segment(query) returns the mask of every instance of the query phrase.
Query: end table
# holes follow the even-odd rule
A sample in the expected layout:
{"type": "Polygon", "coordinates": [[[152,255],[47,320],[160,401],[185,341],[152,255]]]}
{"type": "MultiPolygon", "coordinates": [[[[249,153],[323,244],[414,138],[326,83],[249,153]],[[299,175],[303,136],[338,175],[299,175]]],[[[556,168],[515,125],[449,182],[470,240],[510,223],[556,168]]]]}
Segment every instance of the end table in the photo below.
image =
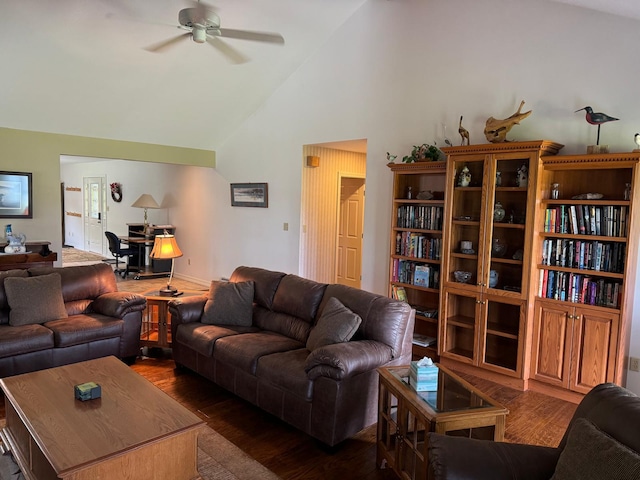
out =
{"type": "Polygon", "coordinates": [[[140,344],[143,347],[171,348],[172,339],[171,336],[171,320],[168,308],[168,302],[171,300],[192,296],[207,294],[207,290],[199,291],[182,291],[182,294],[178,296],[160,296],[159,290],[151,290],[141,294],[147,298],[147,304],[142,316],[141,340],[140,344]]]}

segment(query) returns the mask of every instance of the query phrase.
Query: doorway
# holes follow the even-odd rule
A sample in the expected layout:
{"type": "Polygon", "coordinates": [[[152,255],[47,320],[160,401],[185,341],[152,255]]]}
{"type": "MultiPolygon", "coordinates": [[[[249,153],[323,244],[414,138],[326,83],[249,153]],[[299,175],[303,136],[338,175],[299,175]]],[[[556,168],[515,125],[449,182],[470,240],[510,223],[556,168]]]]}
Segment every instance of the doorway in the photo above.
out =
{"type": "MultiPolygon", "coordinates": [[[[360,229],[360,248],[355,250],[343,245],[339,247],[341,232],[344,240],[355,235],[351,226],[342,228],[340,219],[352,218],[356,207],[343,216],[340,209],[342,193],[352,187],[342,187],[342,179],[355,179],[359,183],[364,184],[366,173],[366,140],[335,142],[303,146],[300,221],[299,266],[299,276],[324,283],[336,283],[338,276],[360,282],[360,273],[357,268],[362,265],[362,232],[364,228],[364,220],[360,229]],[[308,156],[317,157],[313,163],[307,161],[308,156]],[[358,254],[359,261],[355,261],[358,254]]],[[[362,213],[365,208],[361,204],[359,209],[362,213]]]]}
{"type": "Polygon", "coordinates": [[[85,250],[102,255],[104,254],[104,244],[106,225],[105,210],[106,212],[106,179],[103,177],[84,177],[83,182],[84,187],[83,191],[84,199],[84,226],[85,250]]]}

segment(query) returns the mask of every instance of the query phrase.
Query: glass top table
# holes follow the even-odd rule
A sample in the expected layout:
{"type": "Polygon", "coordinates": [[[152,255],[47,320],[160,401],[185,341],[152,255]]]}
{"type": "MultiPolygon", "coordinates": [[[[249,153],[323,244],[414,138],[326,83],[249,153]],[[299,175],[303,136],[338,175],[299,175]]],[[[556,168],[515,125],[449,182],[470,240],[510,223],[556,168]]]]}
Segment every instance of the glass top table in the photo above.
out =
{"type": "Polygon", "coordinates": [[[460,378],[456,376],[452,376],[451,372],[440,367],[438,373],[438,377],[437,388],[432,391],[417,391],[409,384],[409,369],[405,367],[390,369],[390,373],[398,380],[402,382],[433,409],[435,413],[495,407],[488,398],[484,398],[463,384],[460,378]]]}

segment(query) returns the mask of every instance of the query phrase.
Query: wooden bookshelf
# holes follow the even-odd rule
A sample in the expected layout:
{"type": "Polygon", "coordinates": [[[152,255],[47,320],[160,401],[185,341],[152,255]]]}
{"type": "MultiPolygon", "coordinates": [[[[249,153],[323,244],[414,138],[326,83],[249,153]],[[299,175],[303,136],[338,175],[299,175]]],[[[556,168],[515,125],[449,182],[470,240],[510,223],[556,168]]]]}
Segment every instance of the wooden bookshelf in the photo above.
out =
{"type": "Polygon", "coordinates": [[[640,212],[633,204],[638,195],[638,169],[640,153],[559,156],[543,159],[539,180],[533,249],[535,280],[532,287],[533,309],[533,333],[531,371],[532,387],[545,391],[549,388],[570,392],[586,393],[594,386],[603,382],[624,383],[637,258],[638,244],[638,216],[640,212]],[[554,182],[559,185],[558,198],[551,198],[551,186],[554,182]],[[574,198],[587,193],[600,194],[602,198],[574,198]],[[629,192],[625,193],[625,185],[629,183],[629,192]],[[553,225],[550,218],[555,213],[553,225]]]}
{"type": "MultiPolygon", "coordinates": [[[[444,198],[446,167],[446,162],[391,163],[387,165],[393,173],[392,219],[390,234],[389,296],[395,297],[398,287],[402,289],[409,304],[416,309],[415,334],[438,339],[438,312],[440,297],[440,273],[442,249],[442,226],[444,219],[444,198]]],[[[413,343],[413,358],[430,357],[437,360],[437,342],[426,347],[413,343]]]]}

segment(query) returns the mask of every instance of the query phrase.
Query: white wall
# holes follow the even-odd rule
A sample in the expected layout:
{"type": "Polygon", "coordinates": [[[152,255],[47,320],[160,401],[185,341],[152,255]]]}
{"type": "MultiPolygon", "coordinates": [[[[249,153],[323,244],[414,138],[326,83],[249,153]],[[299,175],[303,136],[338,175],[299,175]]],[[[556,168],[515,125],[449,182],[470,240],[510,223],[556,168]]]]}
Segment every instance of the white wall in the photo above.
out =
{"type": "MultiPolygon", "coordinates": [[[[640,108],[635,94],[640,62],[634,61],[640,40],[639,22],[551,2],[526,0],[370,0],[255,113],[217,151],[217,171],[192,180],[210,191],[202,211],[212,223],[197,230],[210,238],[210,252],[205,259],[210,278],[227,275],[240,263],[291,272],[299,271],[301,145],[365,137],[368,141],[367,190],[362,288],[380,293],[386,292],[390,211],[391,174],[386,166],[386,151],[405,156],[414,144],[437,141],[442,146],[441,125],[445,121],[450,139],[457,144],[457,119],[463,114],[473,143],[485,143],[482,131],[487,117],[504,118],[515,112],[521,99],[534,113],[508,135],[509,140],[550,139],[567,145],[562,153],[583,153],[587,144],[595,143],[596,128],[585,123],[584,115],[573,111],[586,105],[622,119],[602,127],[601,142],[609,144],[614,152],[634,149],[633,136],[640,128],[640,108]],[[269,182],[269,209],[230,208],[228,182],[269,182]],[[289,232],[282,231],[282,222],[289,222],[289,232]]],[[[634,326],[632,354],[640,357],[640,327],[634,326]]],[[[640,381],[632,375],[628,384],[640,393],[640,381]]]]}

